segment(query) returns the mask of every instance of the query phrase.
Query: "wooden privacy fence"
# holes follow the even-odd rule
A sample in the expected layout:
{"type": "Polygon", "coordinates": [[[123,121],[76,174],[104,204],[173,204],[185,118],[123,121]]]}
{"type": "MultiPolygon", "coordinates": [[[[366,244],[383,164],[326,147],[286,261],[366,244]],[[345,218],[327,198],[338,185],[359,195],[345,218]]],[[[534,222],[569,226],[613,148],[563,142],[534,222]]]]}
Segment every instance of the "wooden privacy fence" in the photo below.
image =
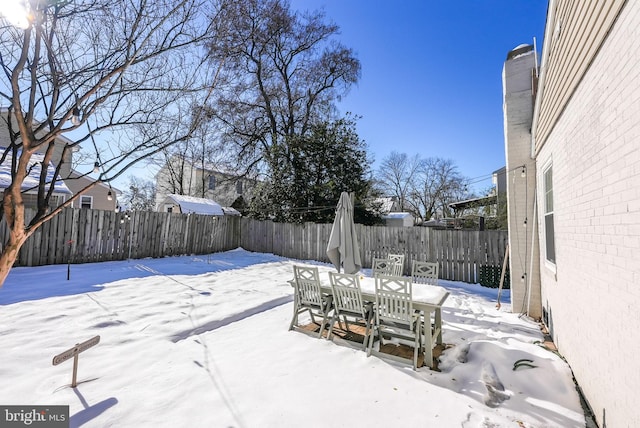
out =
{"type": "MultiPolygon", "coordinates": [[[[202,254],[224,251],[240,247],[250,251],[271,253],[289,258],[327,262],[326,249],[332,225],[311,223],[299,224],[276,223],[237,217],[149,212],[118,213],[107,211],[68,208],[38,229],[28,240],[20,251],[16,266],[32,266],[67,263],[79,263],[191,254],[202,254]]],[[[440,278],[445,279],[478,283],[481,266],[501,266],[508,237],[506,231],[479,231],[439,230],[423,227],[392,227],[356,225],[363,267],[370,268],[373,258],[384,257],[389,253],[405,254],[404,274],[409,274],[412,260],[438,261],[440,268],[440,278]]],[[[7,231],[4,221],[0,227],[0,242],[6,243],[7,231]]],[[[27,212],[27,219],[34,215],[27,212]]]]}
{"type": "MultiPolygon", "coordinates": [[[[188,254],[202,254],[238,248],[239,218],[186,214],[177,214],[158,212],[136,212],[124,213],[109,211],[67,208],[54,218],[37,229],[21,249],[16,266],[33,266],[66,263],[80,263],[168,256],[188,254]]],[[[3,221],[0,227],[0,242],[4,243],[8,240],[6,223],[3,221]]],[[[27,210],[26,219],[32,218],[34,212],[27,210]]]]}
{"type": "MultiPolygon", "coordinates": [[[[425,227],[392,227],[356,225],[356,229],[363,266],[370,269],[373,258],[386,257],[388,253],[405,255],[404,274],[410,274],[412,260],[435,261],[439,263],[439,278],[474,283],[479,282],[480,270],[482,266],[502,267],[508,236],[507,231],[486,231],[442,230],[425,227]]],[[[240,244],[243,248],[253,251],[271,253],[296,259],[329,262],[326,251],[332,225],[311,223],[299,224],[276,223],[265,221],[258,221],[242,218],[240,244]]]]}

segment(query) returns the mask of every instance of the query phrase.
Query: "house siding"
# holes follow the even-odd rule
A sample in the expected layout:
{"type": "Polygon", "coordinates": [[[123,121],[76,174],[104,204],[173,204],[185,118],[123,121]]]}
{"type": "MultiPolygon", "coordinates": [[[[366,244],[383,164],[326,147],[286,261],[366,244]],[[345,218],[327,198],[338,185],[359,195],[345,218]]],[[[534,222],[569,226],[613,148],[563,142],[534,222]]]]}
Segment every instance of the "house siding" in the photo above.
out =
{"type": "MultiPolygon", "coordinates": [[[[102,183],[98,183],[98,184],[85,191],[82,195],[92,196],[93,200],[93,209],[114,211],[118,208],[117,191],[102,183]],[[110,190],[112,194],[112,199],[110,202],[107,195],[110,190]]],[[[76,194],[83,190],[94,181],[86,177],[81,177],[77,174],[73,173],[65,180],[65,183],[72,192],[76,194]]],[[[79,198],[72,202],[72,207],[79,208],[81,205],[81,200],[79,198]]]]}
{"type": "MultiPolygon", "coordinates": [[[[5,148],[10,147],[11,141],[9,134],[7,119],[7,110],[3,107],[0,111],[0,147],[5,148]]],[[[61,136],[54,141],[54,149],[52,155],[51,162],[56,166],[61,162],[63,150],[67,144],[73,144],[72,142],[61,136]]],[[[60,169],[60,177],[66,177],[71,173],[72,154],[71,150],[68,150],[64,159],[64,161],[60,169]]],[[[12,115],[13,125],[13,129],[17,131],[17,124],[16,120],[12,115]]],[[[44,144],[38,152],[44,154],[47,148],[44,144]]]]}
{"type": "Polygon", "coordinates": [[[544,49],[549,54],[543,61],[541,71],[544,75],[544,86],[538,90],[551,95],[542,97],[537,114],[535,127],[537,150],[543,145],[579,83],[598,51],[626,0],[586,1],[551,1],[549,5],[550,12],[548,16],[554,16],[553,25],[547,24],[544,49]]]}
{"type": "Polygon", "coordinates": [[[251,193],[255,185],[254,181],[249,179],[206,169],[193,165],[192,163],[177,156],[173,156],[160,170],[156,176],[156,210],[163,211],[163,204],[167,196],[171,194],[181,194],[213,200],[223,206],[231,206],[238,197],[243,196],[246,202],[250,199],[251,193]],[[215,187],[212,191],[208,187],[210,174],[215,177],[215,187]],[[237,180],[243,181],[242,193],[237,193],[237,180]],[[177,177],[171,177],[170,170],[177,171],[177,177]]]}
{"type": "MultiPolygon", "coordinates": [[[[537,198],[543,201],[543,168],[552,161],[553,175],[556,266],[546,263],[544,248],[540,256],[542,297],[554,341],[570,365],[601,427],[640,427],[640,414],[637,403],[637,387],[640,383],[640,339],[640,165],[640,68],[637,61],[640,48],[640,2],[627,2],[603,43],[547,138],[538,145],[537,198]]],[[[543,204],[538,204],[539,241],[544,242],[543,204]]]]}

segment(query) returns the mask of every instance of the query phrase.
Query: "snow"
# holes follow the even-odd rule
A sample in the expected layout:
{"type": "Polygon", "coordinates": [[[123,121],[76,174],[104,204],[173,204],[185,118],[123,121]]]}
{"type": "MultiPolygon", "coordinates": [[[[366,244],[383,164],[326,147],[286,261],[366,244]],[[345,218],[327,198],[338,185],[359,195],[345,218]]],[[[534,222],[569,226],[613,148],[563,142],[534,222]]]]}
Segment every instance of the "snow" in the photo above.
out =
{"type": "Polygon", "coordinates": [[[173,201],[180,206],[181,212],[185,214],[190,213],[213,215],[223,216],[224,214],[223,208],[215,201],[208,199],[184,195],[170,194],[166,198],[173,201]]]}
{"type": "Polygon", "coordinates": [[[388,219],[403,219],[412,217],[411,213],[405,212],[391,212],[388,214],[383,216],[383,218],[388,219]]]}
{"type": "MultiPolygon", "coordinates": [[[[40,153],[35,153],[31,155],[29,173],[25,178],[21,186],[21,191],[25,192],[29,191],[33,192],[37,192],[42,167],[42,163],[44,159],[44,155],[40,153]]],[[[12,152],[8,150],[6,159],[0,165],[0,189],[6,189],[12,182],[11,166],[12,164],[12,152]]],[[[63,181],[58,178],[54,184],[54,192],[68,194],[73,194],[63,181]]],[[[55,171],[55,167],[50,161],[47,168],[46,183],[51,183],[54,179],[55,171]]],[[[0,146],[0,153],[4,153],[7,149],[0,146]]],[[[18,157],[22,154],[19,149],[18,157]]]]}
{"type": "Polygon", "coordinates": [[[423,367],[414,371],[407,365],[367,356],[358,346],[338,339],[328,341],[287,329],[292,315],[292,265],[297,264],[318,265],[323,281],[333,268],[330,264],[296,260],[238,249],[217,254],[72,265],[68,282],[66,265],[13,269],[0,292],[0,334],[2,349],[0,404],[70,405],[71,427],[359,427],[585,427],[585,420],[569,367],[560,357],[537,344],[543,339],[538,324],[509,312],[509,292],[503,292],[502,310],[496,309],[497,290],[457,282],[439,281],[451,293],[443,308],[443,339],[449,346],[440,358],[440,372],[423,367]],[[78,387],[71,389],[72,360],[53,366],[52,357],[99,334],[101,343],[79,354],[78,387]],[[524,365],[513,370],[515,361],[529,359],[534,367],[524,365]]]}

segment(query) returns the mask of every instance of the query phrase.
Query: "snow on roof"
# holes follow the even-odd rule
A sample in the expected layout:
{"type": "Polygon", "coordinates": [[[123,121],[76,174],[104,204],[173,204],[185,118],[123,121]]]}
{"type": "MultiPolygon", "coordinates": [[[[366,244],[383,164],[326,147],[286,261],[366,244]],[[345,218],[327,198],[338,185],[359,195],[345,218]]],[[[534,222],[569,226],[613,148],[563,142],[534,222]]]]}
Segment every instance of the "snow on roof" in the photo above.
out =
{"type": "Polygon", "coordinates": [[[411,213],[405,212],[391,212],[386,215],[382,216],[385,219],[405,219],[403,218],[411,217],[411,213]]]}
{"type": "Polygon", "coordinates": [[[240,216],[241,216],[241,213],[235,209],[231,207],[222,207],[222,209],[225,215],[240,216]]]}
{"type": "MultiPolygon", "coordinates": [[[[41,171],[41,166],[44,159],[44,155],[39,153],[35,153],[31,156],[29,173],[22,184],[21,191],[25,192],[29,191],[36,192],[39,182],[41,171]]],[[[11,184],[12,180],[11,172],[12,158],[12,152],[9,151],[4,161],[0,166],[0,189],[5,189],[11,184]]],[[[62,180],[59,177],[54,184],[54,193],[73,194],[62,180]]],[[[50,161],[48,164],[46,176],[46,184],[50,183],[54,181],[55,167],[50,161]]],[[[0,152],[4,152],[6,148],[0,147],[0,152]]],[[[19,149],[18,156],[22,153],[19,149]]]]}
{"type": "Polygon", "coordinates": [[[182,213],[190,213],[212,215],[225,215],[221,205],[212,200],[184,195],[170,194],[166,198],[173,200],[175,204],[179,205],[182,213]]]}
{"type": "Polygon", "coordinates": [[[507,60],[512,60],[519,57],[534,54],[533,45],[525,44],[520,44],[515,48],[508,53],[507,56],[507,60]]]}

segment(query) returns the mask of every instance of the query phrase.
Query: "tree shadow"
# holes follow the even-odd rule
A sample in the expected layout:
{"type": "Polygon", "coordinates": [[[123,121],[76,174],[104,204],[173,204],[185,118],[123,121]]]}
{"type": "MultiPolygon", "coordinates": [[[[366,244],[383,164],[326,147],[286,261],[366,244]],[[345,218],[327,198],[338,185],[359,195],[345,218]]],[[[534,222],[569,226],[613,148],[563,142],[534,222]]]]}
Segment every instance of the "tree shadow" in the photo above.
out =
{"type": "Polygon", "coordinates": [[[113,261],[70,265],[70,279],[67,280],[67,264],[32,267],[17,267],[12,269],[5,283],[0,289],[0,306],[46,298],[96,292],[102,290],[106,284],[126,279],[148,277],[158,275],[196,275],[245,268],[252,265],[287,261],[288,259],[270,254],[254,253],[239,248],[234,250],[206,255],[177,256],[152,259],[113,261]]]}

